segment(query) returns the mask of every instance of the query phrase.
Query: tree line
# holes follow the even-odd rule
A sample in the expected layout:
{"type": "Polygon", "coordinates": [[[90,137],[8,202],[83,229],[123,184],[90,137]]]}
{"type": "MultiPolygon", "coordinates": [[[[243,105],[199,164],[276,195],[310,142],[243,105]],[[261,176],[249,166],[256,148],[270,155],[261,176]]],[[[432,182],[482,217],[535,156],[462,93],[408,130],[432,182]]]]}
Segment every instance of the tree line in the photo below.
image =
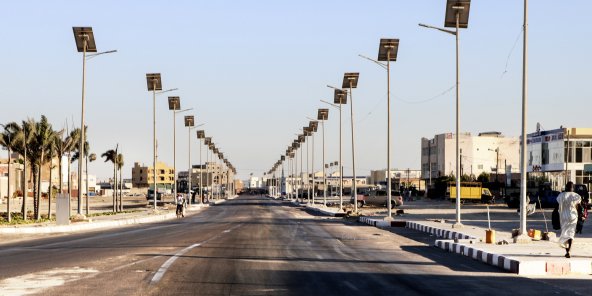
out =
{"type": "MultiPolygon", "coordinates": [[[[28,219],[27,210],[28,182],[32,183],[33,203],[33,214],[31,218],[37,220],[41,218],[40,206],[41,198],[41,177],[44,169],[49,163],[49,176],[50,184],[48,192],[48,209],[47,216],[51,219],[51,211],[52,191],[57,190],[57,192],[64,193],[64,189],[62,157],[66,157],[68,178],[67,185],[67,193],[72,197],[71,174],[71,164],[76,161],[80,164],[81,159],[85,161],[88,168],[88,162],[96,160],[96,154],[89,153],[90,149],[89,141],[85,141],[81,158],[80,154],[80,144],[81,128],[76,128],[69,132],[65,129],[55,130],[43,114],[39,121],[30,118],[21,122],[12,122],[1,125],[0,136],[0,145],[8,149],[8,172],[14,161],[23,165],[23,181],[19,186],[23,196],[21,206],[21,214],[24,220],[28,219]],[[59,174],[59,187],[55,188],[51,181],[53,177],[52,162],[54,158],[58,159],[57,166],[59,174]],[[17,160],[12,160],[13,151],[19,155],[17,160]]],[[[123,155],[117,153],[117,149],[109,150],[102,154],[106,162],[112,162],[114,167],[113,211],[123,210],[121,195],[122,185],[119,191],[119,202],[117,202],[117,173],[119,173],[121,185],[121,170],[124,164],[123,155]]],[[[10,203],[10,195],[7,200],[7,220],[11,222],[10,203]]],[[[81,199],[82,184],[78,184],[78,194],[81,199]]],[[[8,183],[8,192],[11,192],[11,182],[9,178],[8,183]]],[[[85,126],[85,139],[87,139],[86,134],[87,126],[85,126]]],[[[88,169],[86,176],[88,188],[88,169]]],[[[88,208],[88,189],[87,191],[87,210],[88,208]]]]}

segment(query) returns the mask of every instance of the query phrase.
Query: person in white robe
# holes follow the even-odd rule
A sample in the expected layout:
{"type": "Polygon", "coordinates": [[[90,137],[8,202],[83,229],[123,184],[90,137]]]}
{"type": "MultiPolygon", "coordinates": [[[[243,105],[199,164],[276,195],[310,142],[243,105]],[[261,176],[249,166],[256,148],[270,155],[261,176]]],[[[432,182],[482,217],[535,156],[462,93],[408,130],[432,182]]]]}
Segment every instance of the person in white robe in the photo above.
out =
{"type": "Polygon", "coordinates": [[[564,192],[560,193],[557,199],[559,209],[561,228],[561,235],[559,239],[559,243],[561,247],[566,249],[565,257],[570,259],[570,253],[573,241],[575,235],[577,222],[578,220],[577,205],[580,204],[582,199],[580,195],[574,192],[574,186],[573,182],[567,182],[564,192]]]}

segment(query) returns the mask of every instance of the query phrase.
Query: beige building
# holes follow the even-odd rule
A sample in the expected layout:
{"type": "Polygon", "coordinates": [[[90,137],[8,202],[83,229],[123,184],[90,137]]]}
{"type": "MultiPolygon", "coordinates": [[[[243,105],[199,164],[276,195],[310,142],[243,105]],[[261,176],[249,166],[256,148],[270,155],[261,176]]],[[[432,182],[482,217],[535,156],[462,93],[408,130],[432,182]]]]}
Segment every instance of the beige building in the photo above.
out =
{"type": "MultiPolygon", "coordinates": [[[[425,182],[422,178],[422,174],[421,170],[405,169],[394,169],[390,171],[391,180],[393,189],[399,190],[400,186],[407,187],[414,187],[419,190],[425,188],[425,182]]],[[[370,172],[369,183],[373,185],[378,185],[387,186],[387,176],[388,178],[387,170],[374,170],[370,172]]]]}
{"type": "MultiPolygon", "coordinates": [[[[519,163],[519,139],[516,137],[506,137],[498,132],[484,132],[475,137],[469,133],[463,133],[459,134],[459,144],[461,160],[460,167],[461,171],[460,175],[467,175],[477,177],[483,172],[490,174],[495,174],[499,170],[497,175],[502,176],[508,173],[517,171],[519,163]]],[[[433,139],[421,138],[421,164],[422,178],[426,180],[452,174],[457,176],[456,167],[456,144],[455,135],[450,133],[435,135],[433,139]]]]}
{"type": "Polygon", "coordinates": [[[204,188],[209,187],[213,185],[214,188],[223,187],[232,186],[232,181],[228,181],[234,179],[234,175],[232,171],[228,170],[225,166],[220,165],[219,163],[213,162],[208,162],[204,165],[192,165],[191,177],[192,187],[198,186],[202,185],[202,179],[203,181],[204,188]]]}
{"type": "MultiPolygon", "coordinates": [[[[142,188],[146,188],[151,187],[154,182],[154,171],[152,167],[141,165],[136,161],[132,170],[132,183],[133,187],[142,188]]],[[[174,178],[175,172],[173,168],[169,166],[162,162],[156,162],[157,176],[158,177],[156,181],[158,188],[171,189],[174,183],[174,178]]]]}

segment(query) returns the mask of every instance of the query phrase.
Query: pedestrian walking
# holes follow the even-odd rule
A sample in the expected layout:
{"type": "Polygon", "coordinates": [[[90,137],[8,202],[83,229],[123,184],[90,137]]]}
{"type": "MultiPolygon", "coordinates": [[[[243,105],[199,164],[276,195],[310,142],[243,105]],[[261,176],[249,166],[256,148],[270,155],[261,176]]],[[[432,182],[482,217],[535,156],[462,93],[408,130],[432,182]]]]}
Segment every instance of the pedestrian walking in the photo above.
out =
{"type": "Polygon", "coordinates": [[[580,195],[574,192],[574,185],[571,181],[566,184],[564,192],[560,193],[557,198],[558,206],[558,210],[560,215],[561,231],[561,235],[559,239],[559,243],[561,247],[566,249],[565,257],[570,259],[570,253],[577,226],[578,218],[577,206],[580,204],[582,199],[580,195]]]}
{"type": "Polygon", "coordinates": [[[185,199],[181,193],[177,194],[176,201],[177,206],[176,209],[176,213],[178,218],[180,217],[184,217],[184,213],[185,199]]]}

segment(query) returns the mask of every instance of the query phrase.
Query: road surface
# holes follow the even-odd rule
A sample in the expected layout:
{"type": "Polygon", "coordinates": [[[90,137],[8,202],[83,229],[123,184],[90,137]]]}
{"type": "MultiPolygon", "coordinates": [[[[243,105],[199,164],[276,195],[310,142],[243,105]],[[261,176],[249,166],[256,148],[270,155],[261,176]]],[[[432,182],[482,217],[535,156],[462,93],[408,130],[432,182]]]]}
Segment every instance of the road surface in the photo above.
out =
{"type": "Polygon", "coordinates": [[[0,245],[0,295],[42,294],[47,295],[395,295],[578,295],[586,295],[588,284],[582,279],[540,280],[521,277],[503,272],[496,268],[430,246],[434,238],[422,233],[402,228],[387,231],[338,218],[320,216],[284,202],[257,196],[242,196],[182,219],[118,229],[26,241],[0,245]]]}

